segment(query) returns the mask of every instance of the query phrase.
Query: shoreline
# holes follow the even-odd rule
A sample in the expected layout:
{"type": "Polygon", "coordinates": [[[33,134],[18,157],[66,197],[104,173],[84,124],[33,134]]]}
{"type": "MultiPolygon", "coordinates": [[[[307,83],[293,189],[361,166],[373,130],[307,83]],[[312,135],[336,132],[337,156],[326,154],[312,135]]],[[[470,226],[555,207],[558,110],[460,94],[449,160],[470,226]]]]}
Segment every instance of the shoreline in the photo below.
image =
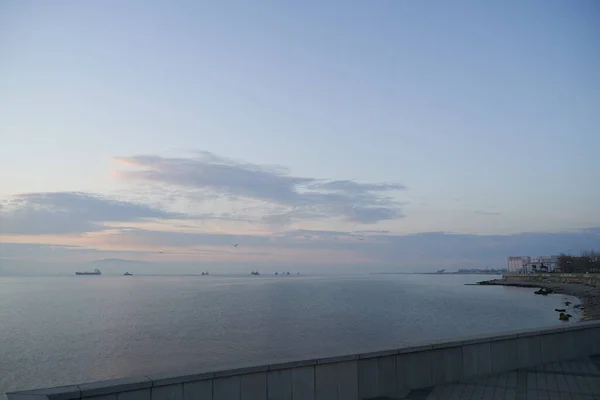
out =
{"type": "Polygon", "coordinates": [[[534,282],[519,280],[493,279],[495,280],[483,281],[476,283],[476,285],[505,286],[527,288],[539,288],[550,289],[556,294],[560,294],[572,296],[578,298],[581,302],[581,321],[600,320],[600,288],[577,283],[534,282]]]}

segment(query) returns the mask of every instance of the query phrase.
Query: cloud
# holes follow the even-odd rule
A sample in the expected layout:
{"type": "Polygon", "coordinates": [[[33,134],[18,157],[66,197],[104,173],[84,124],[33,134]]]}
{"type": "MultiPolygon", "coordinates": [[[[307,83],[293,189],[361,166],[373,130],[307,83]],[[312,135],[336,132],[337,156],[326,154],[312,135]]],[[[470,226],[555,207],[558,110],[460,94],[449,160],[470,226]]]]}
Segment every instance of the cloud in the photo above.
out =
{"type": "Polygon", "coordinates": [[[497,212],[491,212],[485,211],[478,210],[474,211],[475,214],[486,215],[492,216],[501,215],[501,213],[497,212]]]}
{"type": "Polygon", "coordinates": [[[439,232],[431,232],[403,235],[394,234],[316,230],[293,230],[267,235],[158,231],[142,229],[111,230],[82,242],[82,246],[59,246],[34,244],[0,243],[0,267],[9,261],[38,260],[43,262],[55,260],[80,261],[110,257],[123,257],[155,262],[163,266],[162,273],[179,271],[177,265],[180,261],[190,263],[190,272],[203,270],[209,264],[217,274],[216,261],[224,268],[221,272],[238,271],[254,267],[277,270],[294,266],[304,268],[309,259],[321,271],[344,272],[411,271],[437,270],[441,268],[454,269],[466,267],[481,268],[506,266],[506,256],[517,255],[550,255],[568,252],[576,254],[583,250],[598,249],[600,242],[600,228],[593,228],[574,232],[524,233],[509,235],[474,235],[439,232]],[[102,250],[95,250],[96,245],[102,245],[102,250]],[[158,250],[165,252],[158,256],[158,250]]]}
{"type": "Polygon", "coordinates": [[[144,252],[129,250],[125,251],[111,250],[104,251],[77,245],[48,244],[34,243],[22,243],[2,242],[0,245],[0,255],[6,259],[50,259],[64,257],[75,254],[95,254],[95,255],[107,253],[114,254],[134,254],[141,255],[148,253],[144,252]]]}
{"type": "Polygon", "coordinates": [[[53,192],[49,193],[30,193],[13,196],[6,201],[0,211],[0,234],[75,234],[105,230],[104,223],[115,222],[134,222],[149,219],[184,218],[181,214],[167,212],[144,204],[122,201],[95,194],[76,192],[53,192]]]}
{"type": "MultiPolygon", "coordinates": [[[[155,258],[156,254],[160,254],[159,249],[152,249],[152,251],[134,250],[98,249],[91,247],[71,245],[28,243],[20,243],[6,242],[0,244],[0,254],[3,259],[24,259],[35,260],[56,259],[61,258],[67,260],[75,260],[88,259],[95,260],[99,257],[110,257],[127,256],[131,258],[144,258],[149,255],[155,258]]],[[[231,248],[225,247],[210,249],[192,250],[180,246],[179,250],[175,252],[169,252],[169,254],[186,255],[216,255],[231,254],[231,248]]],[[[269,255],[270,253],[262,251],[246,251],[236,249],[236,254],[241,255],[269,255]]],[[[160,243],[160,247],[167,243],[160,243]]]]}
{"type": "Polygon", "coordinates": [[[401,203],[384,193],[406,189],[403,185],[388,183],[361,183],[349,180],[325,180],[314,178],[292,176],[287,169],[279,166],[267,166],[235,161],[207,152],[201,151],[191,158],[166,158],[154,155],[143,155],[127,157],[116,157],[115,160],[132,169],[122,170],[118,174],[127,181],[142,181],[176,186],[194,192],[207,190],[234,198],[243,198],[257,200],[284,209],[264,216],[263,221],[270,224],[283,225],[302,220],[310,219],[341,218],[351,222],[369,224],[403,217],[401,203]]]}
{"type": "Polygon", "coordinates": [[[364,192],[373,191],[403,190],[407,188],[403,185],[397,184],[371,184],[359,183],[348,180],[340,180],[336,181],[332,181],[321,183],[315,183],[312,187],[325,190],[336,191],[343,191],[349,193],[355,193],[359,194],[364,192]]]}
{"type": "Polygon", "coordinates": [[[239,235],[212,233],[168,232],[134,229],[114,235],[113,240],[136,246],[147,246],[152,249],[161,246],[184,249],[199,246],[222,246],[229,247],[239,242],[239,249],[302,249],[308,252],[317,250],[350,251],[359,254],[375,263],[399,266],[406,265],[445,265],[450,260],[469,260],[483,268],[489,263],[493,263],[497,266],[503,266],[508,255],[551,255],[563,252],[579,252],[583,250],[597,249],[600,244],[600,234],[593,230],[585,230],[574,232],[536,233],[524,233],[509,235],[479,235],[433,232],[403,235],[388,234],[375,232],[358,234],[354,232],[315,230],[294,230],[268,235],[239,235]]]}

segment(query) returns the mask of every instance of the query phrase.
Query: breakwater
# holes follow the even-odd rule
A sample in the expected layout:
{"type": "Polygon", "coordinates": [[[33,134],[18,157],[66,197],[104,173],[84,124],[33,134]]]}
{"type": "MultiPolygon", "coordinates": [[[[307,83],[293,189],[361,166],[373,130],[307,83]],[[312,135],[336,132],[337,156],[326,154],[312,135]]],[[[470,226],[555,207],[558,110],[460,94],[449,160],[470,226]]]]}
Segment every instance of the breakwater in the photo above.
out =
{"type": "Polygon", "coordinates": [[[600,354],[600,322],[595,321],[566,326],[464,338],[460,340],[428,343],[417,347],[393,349],[378,352],[255,366],[237,366],[216,371],[192,370],[60,387],[8,393],[9,400],[72,400],[79,399],[102,400],[234,400],[251,399],[269,400],[336,399],[373,399],[379,397],[399,398],[411,390],[522,368],[532,367],[542,364],[600,354]]]}

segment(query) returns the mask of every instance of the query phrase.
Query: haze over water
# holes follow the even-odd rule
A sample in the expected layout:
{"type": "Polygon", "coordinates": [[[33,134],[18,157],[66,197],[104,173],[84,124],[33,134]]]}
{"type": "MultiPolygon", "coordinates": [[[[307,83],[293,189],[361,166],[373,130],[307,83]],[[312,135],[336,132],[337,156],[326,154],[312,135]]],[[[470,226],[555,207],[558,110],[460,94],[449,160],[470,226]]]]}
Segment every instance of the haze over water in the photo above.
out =
{"type": "Polygon", "coordinates": [[[527,289],[463,285],[490,278],[489,276],[365,275],[361,276],[221,277],[182,276],[84,277],[0,277],[0,392],[116,378],[205,366],[218,368],[373,351],[415,345],[429,340],[457,338],[480,333],[491,333],[559,324],[554,308],[564,306],[565,296],[535,296],[527,289]]]}

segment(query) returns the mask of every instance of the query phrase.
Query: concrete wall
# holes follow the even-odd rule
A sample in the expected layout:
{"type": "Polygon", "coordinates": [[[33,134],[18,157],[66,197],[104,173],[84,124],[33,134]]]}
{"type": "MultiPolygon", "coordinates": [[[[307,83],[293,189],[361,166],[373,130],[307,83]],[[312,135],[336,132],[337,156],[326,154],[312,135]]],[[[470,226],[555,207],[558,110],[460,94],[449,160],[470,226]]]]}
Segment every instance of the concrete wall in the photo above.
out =
{"type": "Polygon", "coordinates": [[[542,330],[534,330],[466,338],[459,341],[429,343],[421,346],[370,353],[215,371],[202,370],[163,374],[12,393],[7,393],[9,400],[65,400],[78,399],[101,400],[333,400],[371,399],[379,396],[402,397],[410,390],[495,373],[534,366],[544,363],[579,358],[600,353],[600,322],[595,321],[542,330]]]}
{"type": "Polygon", "coordinates": [[[503,274],[503,278],[508,281],[514,280],[520,282],[524,281],[539,282],[562,283],[570,283],[585,284],[600,287],[600,274],[586,274],[564,273],[547,273],[525,274],[509,274],[503,274]]]}

